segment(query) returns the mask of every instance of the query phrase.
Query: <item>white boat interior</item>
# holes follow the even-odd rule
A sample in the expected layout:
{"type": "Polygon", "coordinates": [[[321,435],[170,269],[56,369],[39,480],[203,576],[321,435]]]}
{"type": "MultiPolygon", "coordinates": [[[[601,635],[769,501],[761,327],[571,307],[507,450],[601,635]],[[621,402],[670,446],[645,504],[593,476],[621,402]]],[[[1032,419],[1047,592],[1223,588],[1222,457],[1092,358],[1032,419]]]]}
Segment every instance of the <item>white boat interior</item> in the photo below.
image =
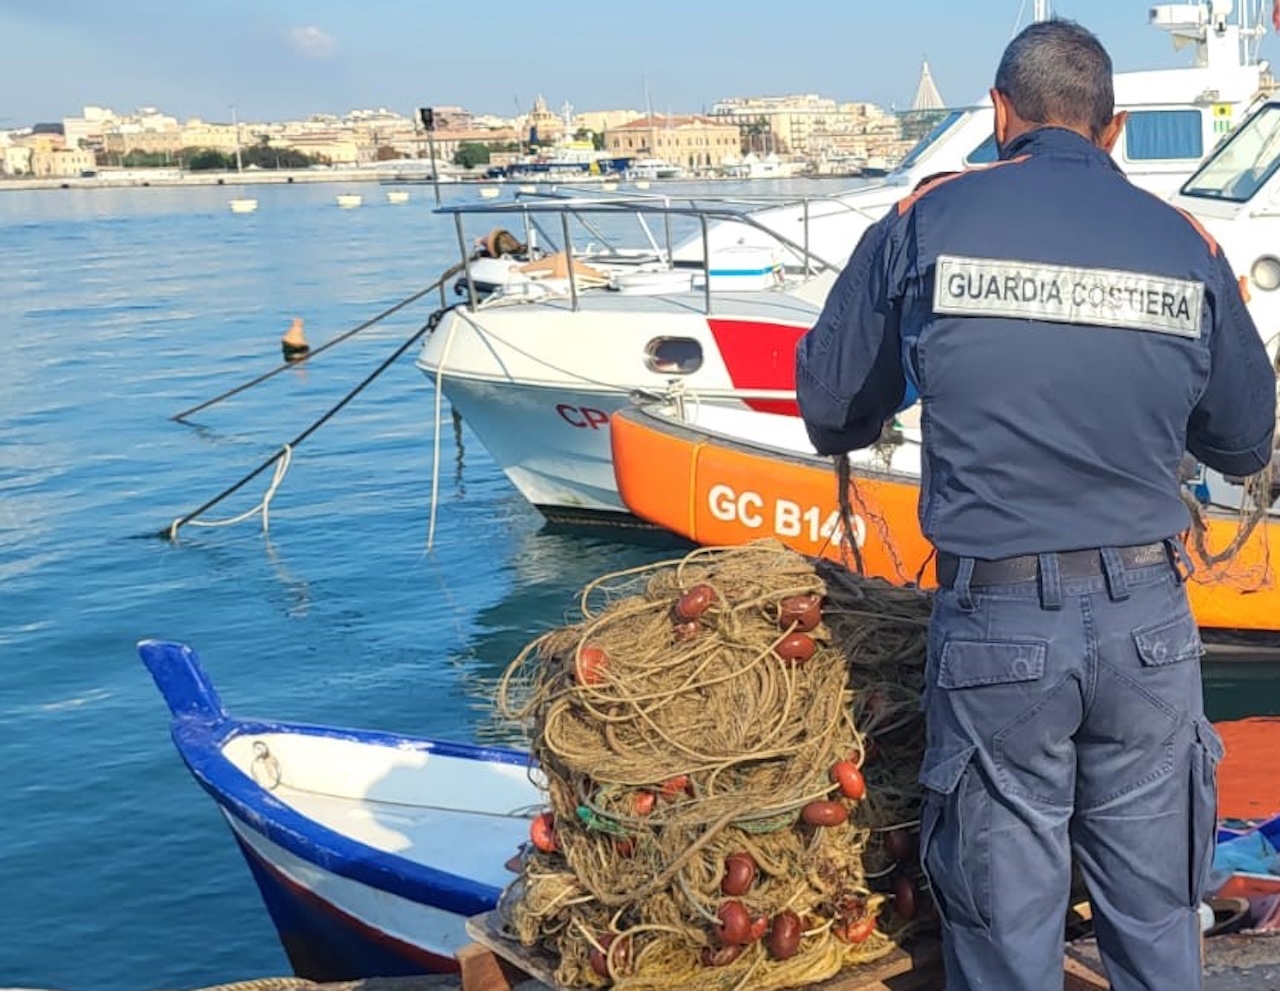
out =
{"type": "Polygon", "coordinates": [[[391,748],[350,739],[277,732],[234,736],[222,749],[227,759],[284,805],[341,836],[368,847],[487,884],[504,887],[512,877],[502,866],[528,837],[529,818],[538,811],[541,798],[526,767],[454,757],[411,747],[391,748]]]}

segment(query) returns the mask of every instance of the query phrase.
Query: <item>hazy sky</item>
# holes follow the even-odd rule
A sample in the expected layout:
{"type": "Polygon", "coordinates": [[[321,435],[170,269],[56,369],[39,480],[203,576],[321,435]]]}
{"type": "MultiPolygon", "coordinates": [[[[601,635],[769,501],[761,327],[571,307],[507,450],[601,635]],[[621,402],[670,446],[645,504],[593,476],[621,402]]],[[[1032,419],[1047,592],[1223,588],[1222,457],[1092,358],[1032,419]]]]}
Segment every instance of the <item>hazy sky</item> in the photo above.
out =
{"type": "MultiPolygon", "coordinates": [[[[511,116],[541,92],[554,109],[568,100],[579,110],[643,106],[646,79],[654,111],[698,111],[724,96],[813,92],[843,100],[864,99],[901,106],[910,103],[924,56],[947,103],[969,103],[986,91],[999,54],[1020,18],[1028,18],[1032,0],[506,0],[454,3],[445,0],[0,0],[0,129],[77,114],[84,103],[125,111],[149,104],[179,116],[226,120],[234,103],[242,120],[277,119],[382,106],[409,114],[415,106],[459,104],[475,111],[511,116]]],[[[1168,37],[1147,24],[1147,0],[1056,0],[1055,13],[1076,19],[1099,34],[1120,70],[1185,64],[1190,54],[1174,52],[1168,37]]],[[[1280,42],[1267,38],[1263,53],[1280,60],[1280,42]]]]}

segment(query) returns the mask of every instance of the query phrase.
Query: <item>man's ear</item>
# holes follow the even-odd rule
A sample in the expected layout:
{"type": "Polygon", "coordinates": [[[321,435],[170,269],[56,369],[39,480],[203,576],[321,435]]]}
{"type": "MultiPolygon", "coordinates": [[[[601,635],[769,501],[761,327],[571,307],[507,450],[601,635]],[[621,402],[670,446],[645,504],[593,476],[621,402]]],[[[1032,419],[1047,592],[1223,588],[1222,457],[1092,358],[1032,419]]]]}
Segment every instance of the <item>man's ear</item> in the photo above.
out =
{"type": "Polygon", "coordinates": [[[1011,112],[1011,107],[1006,96],[993,87],[989,92],[993,103],[995,119],[994,130],[995,139],[998,147],[1003,147],[1006,143],[1009,127],[1011,112]]]}
{"type": "Polygon", "coordinates": [[[1102,131],[1096,142],[1100,148],[1110,154],[1118,141],[1128,117],[1128,111],[1121,111],[1115,115],[1102,131]]]}

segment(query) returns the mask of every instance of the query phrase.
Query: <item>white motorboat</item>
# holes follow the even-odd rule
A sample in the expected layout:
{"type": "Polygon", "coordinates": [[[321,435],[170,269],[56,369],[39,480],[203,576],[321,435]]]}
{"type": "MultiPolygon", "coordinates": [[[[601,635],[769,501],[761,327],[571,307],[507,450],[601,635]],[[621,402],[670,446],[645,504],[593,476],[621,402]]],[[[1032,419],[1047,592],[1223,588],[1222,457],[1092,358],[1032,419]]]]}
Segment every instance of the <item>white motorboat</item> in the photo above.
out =
{"type": "MultiPolygon", "coordinates": [[[[465,222],[484,224],[496,249],[471,260],[457,287],[466,302],[452,309],[424,343],[416,364],[439,386],[525,497],[550,517],[626,522],[612,471],[608,417],[634,394],[682,391],[703,402],[782,413],[794,412],[793,345],[815,319],[839,270],[862,232],[926,176],[995,158],[990,106],[958,111],[946,117],[885,182],[851,193],[819,198],[678,199],[653,193],[450,206],[461,243],[468,243],[465,222]],[[544,272],[518,271],[554,252],[565,262],[544,272]],[[639,238],[619,234],[623,223],[635,224],[639,238]]],[[[1235,122],[1260,100],[1269,78],[1257,55],[1259,2],[1244,5],[1233,17],[1221,0],[1153,8],[1150,21],[1198,53],[1193,67],[1117,74],[1117,98],[1131,121],[1115,155],[1136,184],[1170,196],[1235,122]]],[[[1239,215],[1253,210],[1215,201],[1214,209],[1239,215]]]]}
{"type": "Polygon", "coordinates": [[[641,158],[632,163],[626,171],[626,177],[635,180],[676,179],[683,177],[684,171],[679,165],[673,164],[657,158],[641,158]]]}
{"type": "Polygon", "coordinates": [[[254,198],[234,198],[229,201],[229,206],[232,213],[250,213],[256,211],[258,207],[258,200],[254,198]]]}
{"type": "Polygon", "coordinates": [[[336,199],[337,205],[343,209],[349,209],[356,208],[362,205],[363,201],[363,197],[359,194],[337,194],[336,199]]]}

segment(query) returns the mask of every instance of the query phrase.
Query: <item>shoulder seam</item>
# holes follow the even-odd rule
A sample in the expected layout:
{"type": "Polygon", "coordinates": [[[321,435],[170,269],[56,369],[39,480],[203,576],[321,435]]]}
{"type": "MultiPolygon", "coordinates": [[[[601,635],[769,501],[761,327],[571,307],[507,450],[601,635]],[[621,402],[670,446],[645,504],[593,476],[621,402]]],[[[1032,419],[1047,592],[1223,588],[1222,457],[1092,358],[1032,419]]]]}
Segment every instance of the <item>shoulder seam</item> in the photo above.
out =
{"type": "Polygon", "coordinates": [[[1193,228],[1208,245],[1211,256],[1215,257],[1219,254],[1220,248],[1216,240],[1196,217],[1187,210],[1175,206],[1174,208],[1193,228]]]}
{"type": "Polygon", "coordinates": [[[1193,228],[1209,248],[1211,257],[1217,257],[1220,252],[1220,247],[1216,241],[1195,215],[1163,198],[1150,190],[1142,189],[1147,195],[1164,205],[1173,209],[1193,228]]]}
{"type": "Polygon", "coordinates": [[[1030,159],[1031,155],[1023,155],[1015,158],[991,163],[987,165],[971,168],[938,177],[926,183],[912,192],[909,196],[899,201],[897,205],[897,213],[899,217],[905,216],[915,204],[919,200],[933,190],[956,179],[989,171],[998,167],[1022,163],[1030,159]]]}

